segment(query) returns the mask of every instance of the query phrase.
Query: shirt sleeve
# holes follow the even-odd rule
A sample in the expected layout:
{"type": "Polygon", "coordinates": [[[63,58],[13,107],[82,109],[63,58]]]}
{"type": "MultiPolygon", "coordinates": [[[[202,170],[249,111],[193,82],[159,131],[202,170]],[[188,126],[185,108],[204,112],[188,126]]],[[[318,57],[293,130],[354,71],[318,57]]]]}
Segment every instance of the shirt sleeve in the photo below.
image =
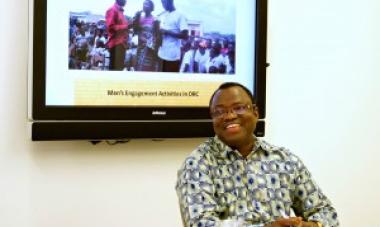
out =
{"type": "Polygon", "coordinates": [[[179,17],[179,25],[180,31],[188,30],[188,25],[187,20],[185,16],[181,14],[179,17]]]}
{"type": "Polygon", "coordinates": [[[191,54],[188,50],[184,55],[184,56],[181,63],[180,72],[185,72],[185,67],[187,63],[190,67],[191,55],[191,54]]]}
{"type": "Polygon", "coordinates": [[[203,158],[197,158],[193,156],[189,156],[185,161],[182,167],[178,172],[178,176],[176,185],[176,189],[179,200],[180,209],[183,222],[185,227],[203,227],[207,226],[214,227],[221,221],[219,220],[220,208],[216,202],[214,185],[210,176],[210,169],[207,163],[207,160],[203,158]]]}
{"type": "Polygon", "coordinates": [[[200,54],[199,50],[196,50],[196,53],[194,57],[194,61],[199,63],[200,59],[200,54]]]}
{"type": "Polygon", "coordinates": [[[127,23],[118,24],[116,19],[118,15],[117,14],[115,11],[110,9],[106,13],[106,25],[110,31],[115,32],[127,29],[128,25],[127,23]]]}
{"type": "Polygon", "coordinates": [[[206,72],[208,73],[211,66],[213,66],[213,64],[211,60],[212,60],[209,56],[205,64],[206,72]]]}
{"type": "Polygon", "coordinates": [[[225,56],[224,59],[224,65],[226,65],[226,72],[224,73],[229,74],[231,72],[232,68],[230,62],[230,60],[228,56],[225,56]]]}
{"type": "Polygon", "coordinates": [[[301,160],[297,158],[296,166],[297,170],[297,175],[294,180],[295,187],[294,196],[294,201],[293,208],[297,216],[301,216],[305,219],[309,221],[315,221],[321,223],[325,227],[338,227],[339,223],[337,217],[337,212],[333,207],[329,199],[323,194],[321,190],[312,178],[310,173],[301,160]]]}

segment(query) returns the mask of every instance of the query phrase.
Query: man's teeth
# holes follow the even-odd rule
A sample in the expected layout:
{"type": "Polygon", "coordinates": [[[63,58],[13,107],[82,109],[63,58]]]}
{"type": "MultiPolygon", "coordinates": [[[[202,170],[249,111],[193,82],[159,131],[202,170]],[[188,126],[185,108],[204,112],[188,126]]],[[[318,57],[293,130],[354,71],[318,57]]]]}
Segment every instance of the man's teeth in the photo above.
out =
{"type": "Polygon", "coordinates": [[[236,127],[240,125],[237,124],[231,124],[226,126],[227,129],[230,128],[236,127]]]}

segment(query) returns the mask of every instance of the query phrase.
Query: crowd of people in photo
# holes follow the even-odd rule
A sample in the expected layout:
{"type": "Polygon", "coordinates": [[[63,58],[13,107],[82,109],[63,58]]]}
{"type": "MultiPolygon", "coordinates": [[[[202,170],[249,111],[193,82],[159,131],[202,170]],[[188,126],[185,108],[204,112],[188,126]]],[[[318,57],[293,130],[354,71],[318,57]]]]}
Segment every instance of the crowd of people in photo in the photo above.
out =
{"type": "Polygon", "coordinates": [[[96,70],[136,71],[163,72],[202,73],[234,74],[235,70],[235,40],[229,36],[216,35],[208,34],[202,37],[189,34],[187,19],[175,9],[173,0],[162,0],[164,11],[157,16],[153,16],[154,4],[151,0],[145,0],[141,9],[132,17],[125,16],[123,8],[126,4],[126,0],[117,0],[106,12],[105,19],[99,19],[95,22],[88,22],[74,15],[70,15],[69,46],[69,69],[96,70]]]}
{"type": "Polygon", "coordinates": [[[107,39],[108,41],[107,34],[104,28],[101,24],[101,22],[97,23],[87,23],[78,20],[74,18],[70,18],[70,33],[69,56],[69,69],[106,69],[109,64],[109,53],[106,47],[107,39]]]}

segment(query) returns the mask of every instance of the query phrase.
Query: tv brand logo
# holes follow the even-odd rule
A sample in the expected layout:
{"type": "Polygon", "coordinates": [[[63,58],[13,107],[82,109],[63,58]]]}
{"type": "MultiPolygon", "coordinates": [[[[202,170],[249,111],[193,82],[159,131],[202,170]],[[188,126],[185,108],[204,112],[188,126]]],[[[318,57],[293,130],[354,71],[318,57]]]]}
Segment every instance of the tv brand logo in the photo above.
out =
{"type": "Polygon", "coordinates": [[[166,111],[152,111],[152,115],[157,116],[166,116],[166,111]]]}

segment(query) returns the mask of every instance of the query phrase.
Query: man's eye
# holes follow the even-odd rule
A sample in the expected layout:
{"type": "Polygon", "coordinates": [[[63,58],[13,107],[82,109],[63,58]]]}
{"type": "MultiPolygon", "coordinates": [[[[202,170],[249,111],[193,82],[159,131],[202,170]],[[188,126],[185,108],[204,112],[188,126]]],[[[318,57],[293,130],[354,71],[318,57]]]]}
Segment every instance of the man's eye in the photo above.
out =
{"type": "Polygon", "coordinates": [[[225,113],[226,111],[223,109],[216,109],[214,112],[214,114],[219,115],[221,115],[225,113]]]}
{"type": "Polygon", "coordinates": [[[233,110],[239,112],[240,111],[244,111],[245,110],[245,106],[237,106],[233,107],[233,110]]]}

